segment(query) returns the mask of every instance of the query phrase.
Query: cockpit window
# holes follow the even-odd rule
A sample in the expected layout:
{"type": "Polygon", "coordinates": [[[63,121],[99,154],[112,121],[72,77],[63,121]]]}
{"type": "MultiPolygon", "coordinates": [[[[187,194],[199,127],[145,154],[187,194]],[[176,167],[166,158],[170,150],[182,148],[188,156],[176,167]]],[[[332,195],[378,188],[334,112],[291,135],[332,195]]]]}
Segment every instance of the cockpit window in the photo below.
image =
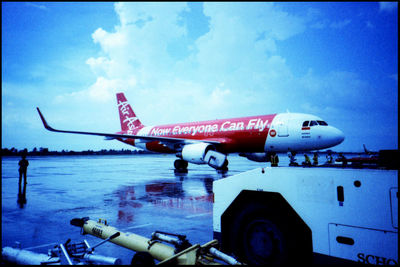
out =
{"type": "Polygon", "coordinates": [[[316,121],[311,121],[310,123],[310,127],[313,126],[318,125],[316,121]]]}
{"type": "Polygon", "coordinates": [[[309,123],[309,121],[304,121],[302,126],[305,127],[307,127],[309,123]]]}
{"type": "Polygon", "coordinates": [[[328,125],[325,121],[317,121],[319,125],[325,126],[329,126],[328,125]]]}

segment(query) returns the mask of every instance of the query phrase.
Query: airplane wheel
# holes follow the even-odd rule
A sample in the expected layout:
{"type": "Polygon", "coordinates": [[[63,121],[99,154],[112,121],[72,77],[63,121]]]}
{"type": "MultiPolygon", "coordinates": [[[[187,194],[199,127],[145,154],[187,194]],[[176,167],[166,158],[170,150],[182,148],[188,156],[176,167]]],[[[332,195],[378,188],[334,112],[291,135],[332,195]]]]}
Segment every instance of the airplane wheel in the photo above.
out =
{"type": "Polygon", "coordinates": [[[217,168],[217,170],[226,171],[228,171],[228,165],[229,163],[227,159],[225,159],[225,161],[223,165],[219,168],[217,168]]]}
{"type": "Polygon", "coordinates": [[[176,161],[175,159],[174,165],[175,169],[180,170],[187,170],[188,164],[188,162],[184,160],[178,159],[176,161]]]}
{"type": "Polygon", "coordinates": [[[227,170],[228,168],[229,161],[226,159],[222,167],[227,170]]]}

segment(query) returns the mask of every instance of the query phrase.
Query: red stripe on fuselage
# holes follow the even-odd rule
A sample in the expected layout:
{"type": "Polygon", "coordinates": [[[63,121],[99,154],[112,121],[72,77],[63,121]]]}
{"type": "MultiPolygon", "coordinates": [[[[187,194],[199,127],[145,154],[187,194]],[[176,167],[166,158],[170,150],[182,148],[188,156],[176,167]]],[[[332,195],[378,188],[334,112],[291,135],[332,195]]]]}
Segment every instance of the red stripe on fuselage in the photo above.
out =
{"type": "MultiPolygon", "coordinates": [[[[225,153],[242,152],[263,152],[266,139],[267,139],[270,126],[276,114],[255,116],[237,118],[225,119],[186,123],[174,124],[155,126],[150,130],[149,135],[154,136],[191,139],[196,140],[208,140],[217,141],[222,144],[216,148],[220,151],[225,153]]],[[[174,152],[158,142],[158,141],[146,143],[146,148],[151,151],[159,152],[163,153],[174,152]]]]}

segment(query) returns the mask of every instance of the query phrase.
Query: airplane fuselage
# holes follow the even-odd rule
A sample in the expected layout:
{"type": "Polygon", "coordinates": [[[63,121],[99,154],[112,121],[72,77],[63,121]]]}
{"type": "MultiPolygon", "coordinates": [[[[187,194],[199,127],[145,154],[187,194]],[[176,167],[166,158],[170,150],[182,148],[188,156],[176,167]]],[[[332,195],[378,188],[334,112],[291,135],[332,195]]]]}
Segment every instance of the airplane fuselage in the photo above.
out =
{"type": "MultiPolygon", "coordinates": [[[[184,139],[217,141],[221,144],[217,150],[223,153],[250,152],[279,152],[316,150],[331,147],[342,142],[344,137],[340,130],[328,125],[321,125],[316,121],[323,121],[318,117],[313,115],[296,113],[283,113],[277,114],[254,116],[206,121],[162,125],[156,126],[146,126],[131,130],[118,132],[135,135],[144,136],[180,138],[184,139]],[[303,123],[307,121],[314,121],[318,123],[308,127],[303,127],[303,123]]],[[[120,141],[146,150],[163,153],[173,153],[176,151],[164,145],[158,141],[151,141],[136,139],[119,139],[120,141]]]]}

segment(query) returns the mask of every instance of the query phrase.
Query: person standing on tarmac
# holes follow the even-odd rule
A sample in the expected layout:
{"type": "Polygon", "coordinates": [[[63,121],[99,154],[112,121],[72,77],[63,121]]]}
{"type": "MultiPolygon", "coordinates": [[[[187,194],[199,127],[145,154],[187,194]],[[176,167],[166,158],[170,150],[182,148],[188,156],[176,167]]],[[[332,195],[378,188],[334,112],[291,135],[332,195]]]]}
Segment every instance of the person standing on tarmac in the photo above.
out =
{"type": "Polygon", "coordinates": [[[22,158],[19,162],[18,164],[19,166],[19,194],[21,194],[21,185],[22,177],[24,177],[24,182],[23,187],[24,185],[23,191],[23,195],[27,194],[26,193],[27,175],[27,168],[29,164],[28,160],[26,158],[27,152],[26,148],[22,153],[22,158]]]}
{"type": "Polygon", "coordinates": [[[318,165],[318,156],[317,152],[314,152],[313,159],[313,165],[316,166],[318,165]]]}
{"type": "Polygon", "coordinates": [[[333,159],[331,151],[330,153],[329,151],[326,157],[327,161],[326,163],[329,164],[333,164],[333,159]]]}
{"type": "Polygon", "coordinates": [[[279,159],[278,155],[274,152],[271,154],[271,167],[278,167],[279,159]]]}
{"type": "Polygon", "coordinates": [[[296,157],[296,152],[288,152],[288,156],[290,160],[289,166],[297,166],[299,165],[296,161],[295,155],[296,157]]]}
{"type": "Polygon", "coordinates": [[[302,166],[311,166],[311,162],[310,159],[307,154],[304,154],[305,160],[306,161],[302,162],[302,166]]]}

